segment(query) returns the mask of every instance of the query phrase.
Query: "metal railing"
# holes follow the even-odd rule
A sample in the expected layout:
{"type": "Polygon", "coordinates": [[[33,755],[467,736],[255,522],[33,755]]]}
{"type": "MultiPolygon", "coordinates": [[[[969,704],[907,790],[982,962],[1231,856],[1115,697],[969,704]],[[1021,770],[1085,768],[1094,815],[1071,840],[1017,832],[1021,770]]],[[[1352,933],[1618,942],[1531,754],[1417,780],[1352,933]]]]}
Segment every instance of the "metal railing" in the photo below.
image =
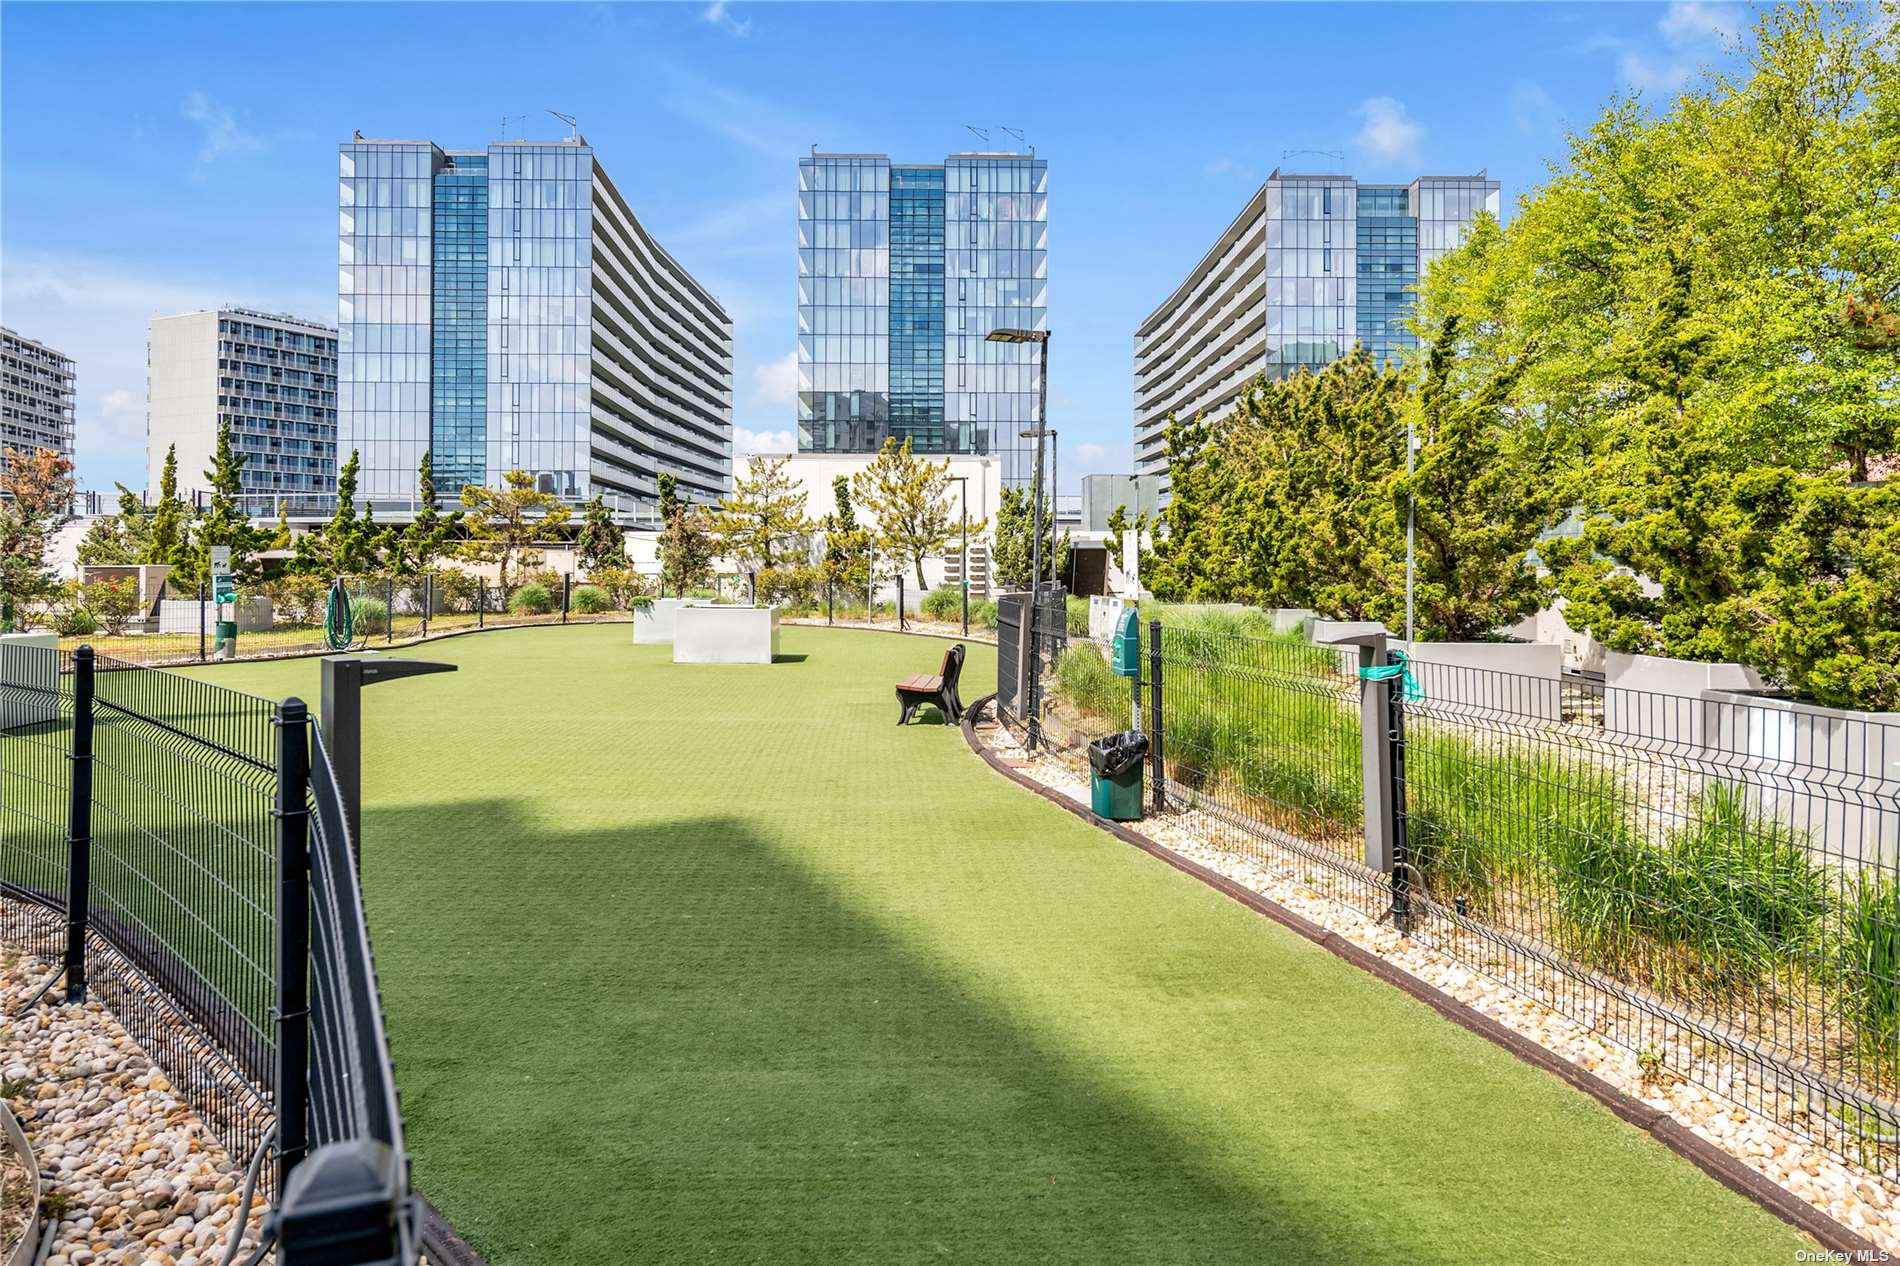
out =
{"type": "Polygon", "coordinates": [[[414,1262],[416,1246],[401,1123],[344,807],[317,728],[300,700],[273,701],[79,650],[65,657],[46,647],[8,646],[0,656],[0,896],[0,938],[59,967],[65,1000],[101,999],[167,1074],[237,1160],[278,1156],[262,1182],[281,1263],[414,1262]]]}
{"type": "Polygon", "coordinates": [[[1380,634],[1328,646],[1182,623],[1149,622],[1140,686],[1111,675],[1101,647],[1076,642],[1058,662],[1051,713],[1079,738],[1131,726],[1134,697],[1152,741],[1155,803],[1191,816],[1196,836],[1416,938],[1634,1052],[1656,1082],[1687,1079],[1836,1153],[1870,1164],[1892,1164],[1900,1145],[1900,722],[1713,690],[1695,697],[1653,694],[1561,678],[1402,659],[1380,634]]]}

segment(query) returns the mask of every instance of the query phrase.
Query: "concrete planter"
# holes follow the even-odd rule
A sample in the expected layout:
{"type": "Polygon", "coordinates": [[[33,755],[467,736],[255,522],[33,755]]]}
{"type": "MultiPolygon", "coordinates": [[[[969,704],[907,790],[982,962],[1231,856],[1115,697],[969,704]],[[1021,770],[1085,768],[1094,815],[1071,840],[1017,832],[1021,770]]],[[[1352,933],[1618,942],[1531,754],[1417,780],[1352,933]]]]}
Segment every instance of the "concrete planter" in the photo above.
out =
{"type": "Polygon", "coordinates": [[[779,617],[777,607],[698,605],[682,605],[674,614],[673,663],[771,664],[779,651],[779,617]]]}
{"type": "Polygon", "coordinates": [[[1605,730],[1647,740],[1704,746],[1708,736],[1708,718],[1701,696],[1707,690],[1752,691],[1764,687],[1759,673],[1743,664],[1694,662],[1664,657],[1609,651],[1605,652],[1605,730]]]}
{"type": "Polygon", "coordinates": [[[633,643],[638,644],[669,644],[674,641],[675,613],[685,604],[686,600],[677,598],[661,598],[653,601],[650,607],[645,609],[635,608],[633,612],[633,643]]]}
{"type": "Polygon", "coordinates": [[[50,632],[31,632],[0,635],[0,731],[58,721],[59,660],[57,635],[50,632]]]}
{"type": "Polygon", "coordinates": [[[1556,722],[1562,719],[1561,682],[1564,649],[1557,644],[1469,642],[1395,642],[1391,645],[1405,651],[1414,663],[1414,675],[1426,692],[1425,706],[1509,718],[1556,722]]]}

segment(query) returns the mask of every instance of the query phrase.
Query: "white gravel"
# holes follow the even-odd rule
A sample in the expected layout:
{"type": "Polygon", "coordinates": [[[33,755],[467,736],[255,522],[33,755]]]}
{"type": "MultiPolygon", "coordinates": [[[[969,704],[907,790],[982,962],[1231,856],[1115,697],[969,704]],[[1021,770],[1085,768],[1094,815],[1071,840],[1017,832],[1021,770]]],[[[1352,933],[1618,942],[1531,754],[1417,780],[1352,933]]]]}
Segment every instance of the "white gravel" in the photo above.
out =
{"type": "MultiPolygon", "coordinates": [[[[0,1069],[49,1190],[64,1206],[47,1266],[217,1266],[227,1246],[239,1201],[243,1164],[228,1155],[197,1115],[102,1004],[40,1005],[16,1015],[55,965],[21,954],[0,950],[0,1024],[5,1024],[0,1069]]],[[[245,1231],[244,1261],[253,1246],[264,1212],[260,1198],[245,1231]]]]}
{"type": "MultiPolygon", "coordinates": [[[[1748,1070],[1723,1060],[1715,1049],[1671,1049],[1665,1066],[1646,1076],[1637,1054],[1648,1043],[1629,1033],[1627,1045],[1616,1041],[1613,1023],[1594,1030],[1441,951],[1433,934],[1405,935],[1323,895],[1302,881],[1300,859],[1261,841],[1258,853],[1241,853],[1216,843],[1232,828],[1215,829],[1210,819],[1192,809],[1145,817],[1135,828],[1156,842],[1326,928],[1685,1124],[1690,1130],[1887,1251],[1900,1255],[1900,1174],[1847,1162],[1737,1102],[1778,1103],[1775,1092],[1750,1082],[1748,1070]],[[1711,1086],[1730,1088],[1733,1098],[1718,1096],[1711,1086]]],[[[1076,803],[1087,806],[1090,799],[1086,764],[1073,755],[1027,754],[1014,736],[986,716],[978,738],[1022,773],[1076,803]]]]}

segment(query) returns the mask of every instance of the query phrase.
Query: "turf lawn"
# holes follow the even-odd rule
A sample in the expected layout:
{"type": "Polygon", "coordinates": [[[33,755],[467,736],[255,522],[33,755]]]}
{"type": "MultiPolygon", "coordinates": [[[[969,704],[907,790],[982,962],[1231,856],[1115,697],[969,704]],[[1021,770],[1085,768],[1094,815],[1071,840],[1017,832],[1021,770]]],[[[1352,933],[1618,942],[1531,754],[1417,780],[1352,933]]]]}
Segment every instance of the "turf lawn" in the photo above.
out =
{"type": "MultiPolygon", "coordinates": [[[[366,886],[418,1184],[496,1265],[697,1261],[778,1263],[1790,1262],[1802,1239],[1586,1099],[1275,925],[999,778],[947,727],[894,728],[893,680],[935,666],[943,644],[891,634],[788,627],[774,667],[672,666],[665,647],[632,647],[626,626],[515,630],[452,640],[412,653],[459,663],[459,673],[377,686],[366,694],[366,886]]],[[[317,697],[314,661],[195,670],[238,689],[317,697]]],[[[972,646],[964,697],[979,696],[995,671],[991,649],[972,646]]]]}

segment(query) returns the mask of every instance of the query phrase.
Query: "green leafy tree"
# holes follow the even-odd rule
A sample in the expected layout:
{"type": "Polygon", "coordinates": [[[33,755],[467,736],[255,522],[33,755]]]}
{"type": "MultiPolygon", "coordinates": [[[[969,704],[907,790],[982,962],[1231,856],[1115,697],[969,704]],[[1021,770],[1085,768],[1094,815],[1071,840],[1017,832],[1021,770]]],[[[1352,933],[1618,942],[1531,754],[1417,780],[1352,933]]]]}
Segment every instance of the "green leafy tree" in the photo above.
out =
{"type": "Polygon", "coordinates": [[[614,522],[601,495],[597,493],[585,505],[583,518],[576,544],[582,564],[589,572],[623,565],[626,558],[625,534],[614,522]]]}
{"type": "Polygon", "coordinates": [[[360,467],[360,455],[355,449],[338,470],[337,505],[329,521],[297,538],[293,566],[300,573],[328,577],[358,576],[380,572],[393,543],[395,530],[375,523],[373,506],[365,506],[359,516],[355,503],[360,467]]]}
{"type": "Polygon", "coordinates": [[[178,495],[176,444],[169,446],[162,466],[158,499],[150,517],[149,530],[145,535],[144,547],[139,559],[140,563],[189,568],[187,557],[192,508],[178,495]]]}
{"type": "Polygon", "coordinates": [[[677,597],[711,582],[719,546],[711,518],[703,508],[676,502],[658,537],[656,551],[662,568],[661,579],[663,593],[668,590],[677,597]]]}
{"type": "Polygon", "coordinates": [[[418,490],[417,509],[411,521],[391,537],[388,553],[389,571],[398,576],[419,576],[434,570],[437,560],[449,553],[460,532],[465,513],[459,509],[443,515],[438,508],[438,494],[433,475],[432,454],[425,450],[418,469],[418,490]]]}
{"type": "MultiPolygon", "coordinates": [[[[1030,587],[1033,558],[1034,524],[1033,497],[1029,490],[1006,487],[1000,492],[992,548],[992,566],[1000,584],[1008,589],[1026,589],[1030,587]]],[[[1059,540],[1055,537],[1053,507],[1049,498],[1045,497],[1042,521],[1042,563],[1044,584],[1049,583],[1051,575],[1059,578],[1067,573],[1070,538],[1065,531],[1059,540]]]]}
{"type": "MultiPolygon", "coordinates": [[[[911,566],[920,591],[925,587],[924,560],[941,554],[953,534],[961,530],[952,497],[948,458],[938,464],[914,455],[911,438],[906,437],[900,446],[894,438],[887,438],[875,459],[850,479],[853,492],[874,519],[878,545],[886,556],[911,566]]],[[[981,532],[982,523],[970,525],[973,532],[981,532]]]]}
{"type": "Polygon", "coordinates": [[[29,454],[9,447],[0,452],[0,629],[13,629],[24,605],[45,599],[54,590],[54,579],[45,557],[51,534],[70,514],[74,490],[72,463],[54,450],[41,448],[29,454]]]}
{"type": "Polygon", "coordinates": [[[190,542],[172,576],[188,588],[210,583],[209,559],[211,547],[224,546],[231,549],[232,576],[239,585],[254,585],[261,577],[261,566],[254,555],[269,547],[273,534],[270,530],[254,527],[239,503],[244,456],[232,447],[229,420],[221,420],[211,468],[203,473],[211,493],[204,515],[192,526],[190,542]]]}
{"type": "Polygon", "coordinates": [[[872,532],[859,524],[851,492],[851,482],[847,476],[840,474],[833,479],[834,509],[822,522],[825,539],[824,575],[827,580],[854,592],[864,592],[869,583],[873,542],[872,532]]]}
{"type": "Polygon", "coordinates": [[[558,538],[572,514],[556,495],[538,491],[533,476],[524,470],[506,471],[502,490],[471,484],[462,489],[467,537],[461,555],[472,562],[498,565],[498,585],[505,605],[524,581],[523,572],[540,566],[543,557],[537,543],[558,538]]]}
{"type": "Polygon", "coordinates": [[[813,528],[806,516],[806,495],[797,489],[787,471],[788,458],[751,457],[746,475],[735,477],[732,492],[720,502],[714,521],[722,549],[742,567],[761,569],[798,561],[798,547],[813,528]]]}

